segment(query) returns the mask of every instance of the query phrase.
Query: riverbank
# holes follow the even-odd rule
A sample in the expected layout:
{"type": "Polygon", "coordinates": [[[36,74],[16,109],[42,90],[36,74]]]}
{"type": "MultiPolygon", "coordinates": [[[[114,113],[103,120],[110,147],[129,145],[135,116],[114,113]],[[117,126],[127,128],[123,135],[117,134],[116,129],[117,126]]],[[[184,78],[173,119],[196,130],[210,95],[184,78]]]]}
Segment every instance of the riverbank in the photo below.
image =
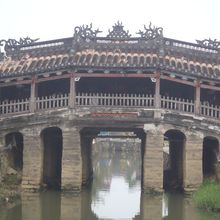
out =
{"type": "Polygon", "coordinates": [[[6,175],[2,180],[0,183],[0,204],[7,203],[13,203],[18,197],[19,199],[20,193],[20,181],[17,176],[18,175],[6,175]]]}
{"type": "Polygon", "coordinates": [[[194,193],[193,197],[194,201],[198,208],[204,209],[204,210],[216,212],[220,212],[220,182],[216,182],[210,183],[212,182],[206,182],[194,193]]]}

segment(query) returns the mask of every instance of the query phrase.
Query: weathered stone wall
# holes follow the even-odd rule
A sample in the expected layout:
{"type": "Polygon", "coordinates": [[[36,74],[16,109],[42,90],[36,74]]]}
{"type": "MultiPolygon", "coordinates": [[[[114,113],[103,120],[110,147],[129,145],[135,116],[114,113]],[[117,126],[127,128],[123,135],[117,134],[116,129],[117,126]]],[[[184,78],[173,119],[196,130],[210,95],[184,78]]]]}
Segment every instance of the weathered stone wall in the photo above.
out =
{"type": "Polygon", "coordinates": [[[27,189],[39,189],[40,185],[41,185],[42,175],[42,167],[43,155],[41,143],[41,139],[39,134],[39,130],[37,128],[31,127],[33,128],[28,128],[23,130],[23,140],[24,144],[23,153],[23,165],[22,188],[27,189]]]}
{"type": "Polygon", "coordinates": [[[42,185],[43,162],[43,152],[40,134],[43,129],[49,127],[57,127],[62,130],[63,140],[61,189],[70,190],[80,190],[82,184],[88,177],[89,170],[83,170],[83,166],[87,163],[86,167],[90,167],[90,153],[87,151],[83,160],[80,136],[80,131],[85,127],[96,128],[98,127],[103,128],[122,129],[130,129],[141,128],[147,133],[143,153],[143,188],[147,190],[152,188],[161,191],[163,186],[163,151],[164,133],[170,129],[175,129],[181,131],[186,137],[186,141],[184,149],[184,159],[183,163],[184,169],[184,188],[191,189],[198,187],[202,181],[202,155],[203,137],[206,136],[220,137],[220,124],[218,120],[209,121],[201,117],[194,118],[193,116],[176,114],[168,112],[162,111],[155,115],[153,110],[118,109],[113,111],[111,108],[82,108],[78,109],[53,111],[48,111],[36,114],[30,114],[13,117],[1,118],[0,139],[0,148],[4,148],[4,141],[5,135],[11,132],[20,132],[23,136],[24,141],[23,158],[23,168],[22,187],[25,189],[37,189],[42,185]],[[107,117],[100,115],[96,116],[96,112],[101,113],[105,112],[109,113],[107,117]],[[133,113],[131,114],[117,114],[124,112],[133,113]]]}
{"type": "Polygon", "coordinates": [[[77,190],[75,191],[81,190],[82,180],[82,164],[81,151],[80,134],[78,129],[73,127],[74,128],[65,128],[63,131],[63,146],[62,167],[62,177],[61,182],[63,191],[64,190],[77,190]]]}
{"type": "Polygon", "coordinates": [[[186,134],[185,154],[185,163],[184,161],[185,166],[184,185],[184,189],[187,190],[192,190],[198,188],[198,186],[202,184],[203,179],[202,164],[202,156],[203,140],[203,136],[201,132],[188,131],[186,134]]]}
{"type": "Polygon", "coordinates": [[[156,129],[151,129],[150,130],[148,126],[145,126],[146,132],[147,132],[145,146],[145,152],[143,160],[143,189],[146,191],[152,191],[150,190],[158,191],[162,191],[163,187],[163,145],[164,137],[162,133],[158,130],[155,128],[156,129]]]}

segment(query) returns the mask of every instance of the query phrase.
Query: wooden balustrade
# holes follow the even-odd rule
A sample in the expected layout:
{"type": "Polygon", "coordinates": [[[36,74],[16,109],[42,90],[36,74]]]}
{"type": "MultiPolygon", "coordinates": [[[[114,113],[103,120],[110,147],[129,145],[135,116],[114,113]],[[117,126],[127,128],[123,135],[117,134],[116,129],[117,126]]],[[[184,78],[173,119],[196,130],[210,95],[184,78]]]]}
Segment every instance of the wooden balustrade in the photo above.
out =
{"type": "Polygon", "coordinates": [[[220,118],[220,106],[208,105],[210,104],[206,102],[202,102],[201,105],[201,109],[200,113],[201,115],[213,118],[220,118]]]}
{"type": "Polygon", "coordinates": [[[163,96],[161,98],[161,108],[164,109],[168,109],[178,111],[192,113],[194,113],[194,104],[193,100],[184,99],[171,97],[163,96]]]}
{"type": "MultiPolygon", "coordinates": [[[[75,98],[75,107],[106,107],[121,107],[150,108],[154,108],[155,106],[154,96],[146,94],[122,94],[90,93],[78,93],[75,98]]],[[[35,99],[36,107],[36,111],[51,109],[65,108],[69,107],[69,98],[70,98],[69,94],[57,94],[51,96],[39,97],[35,99]]],[[[193,100],[184,99],[172,97],[162,96],[161,97],[160,101],[161,105],[161,109],[165,109],[193,114],[195,113],[195,104],[193,100]]],[[[11,100],[9,101],[7,100],[0,102],[0,115],[6,115],[23,113],[27,113],[31,111],[30,107],[31,99],[23,99],[21,100],[11,100]]],[[[210,105],[206,102],[202,102],[200,106],[200,115],[207,117],[214,118],[220,118],[220,106],[216,106],[210,105]]]]}
{"type": "Polygon", "coordinates": [[[55,109],[59,108],[68,107],[68,98],[69,98],[68,94],[57,94],[55,95],[43,97],[38,97],[36,100],[36,110],[42,110],[51,109],[55,109]]]}
{"type": "Polygon", "coordinates": [[[29,99],[22,99],[20,100],[5,100],[1,102],[0,103],[0,114],[2,115],[13,114],[29,112],[29,106],[30,102],[29,99]]]}
{"type": "Polygon", "coordinates": [[[85,93],[78,93],[76,97],[76,105],[79,106],[110,106],[115,107],[113,106],[122,107],[153,107],[154,105],[154,99],[152,95],[144,94],[109,94],[103,93],[105,94],[85,93]]]}

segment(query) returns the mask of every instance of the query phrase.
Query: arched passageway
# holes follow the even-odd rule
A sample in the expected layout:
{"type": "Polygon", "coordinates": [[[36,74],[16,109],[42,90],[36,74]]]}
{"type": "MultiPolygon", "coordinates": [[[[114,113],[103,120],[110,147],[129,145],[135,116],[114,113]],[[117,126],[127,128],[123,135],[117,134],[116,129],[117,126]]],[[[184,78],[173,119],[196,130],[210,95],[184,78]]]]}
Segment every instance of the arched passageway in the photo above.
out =
{"type": "Polygon", "coordinates": [[[142,159],[141,152],[144,147],[141,143],[142,139],[146,136],[143,129],[123,128],[94,128],[86,128],[81,131],[82,172],[83,178],[83,184],[90,183],[88,182],[93,176],[91,187],[92,196],[89,202],[89,209],[85,212],[83,214],[85,218],[88,213],[93,213],[92,216],[97,216],[97,218],[104,218],[107,212],[112,219],[120,218],[123,212],[123,206],[121,206],[119,212],[114,211],[118,209],[118,204],[123,204],[123,202],[127,202],[129,209],[122,217],[128,218],[132,217],[132,220],[140,211],[140,199],[141,191],[142,159]],[[109,214],[109,205],[113,211],[109,214]],[[114,195],[117,191],[118,198],[115,198],[114,195]]]}
{"type": "Polygon", "coordinates": [[[164,135],[164,145],[163,149],[164,159],[164,169],[163,182],[163,186],[165,190],[182,190],[183,188],[183,181],[184,167],[184,148],[186,139],[184,134],[181,132],[177,130],[168,130],[164,135]]]}
{"type": "Polygon", "coordinates": [[[210,137],[205,137],[203,141],[203,177],[204,179],[208,179],[215,180],[217,177],[217,163],[219,159],[219,142],[216,138],[212,137],[208,136],[210,137]]]}
{"type": "Polygon", "coordinates": [[[5,136],[5,140],[7,152],[8,165],[17,171],[21,171],[23,167],[23,135],[19,132],[12,132],[14,133],[10,133],[5,136]]]}
{"type": "Polygon", "coordinates": [[[61,168],[62,156],[63,140],[62,136],[62,132],[60,128],[54,127],[50,127],[52,128],[47,128],[43,130],[41,134],[43,149],[43,179],[42,177],[43,184],[45,184],[47,188],[52,189],[60,189],[61,185],[61,172],[62,166],[61,168]]]}

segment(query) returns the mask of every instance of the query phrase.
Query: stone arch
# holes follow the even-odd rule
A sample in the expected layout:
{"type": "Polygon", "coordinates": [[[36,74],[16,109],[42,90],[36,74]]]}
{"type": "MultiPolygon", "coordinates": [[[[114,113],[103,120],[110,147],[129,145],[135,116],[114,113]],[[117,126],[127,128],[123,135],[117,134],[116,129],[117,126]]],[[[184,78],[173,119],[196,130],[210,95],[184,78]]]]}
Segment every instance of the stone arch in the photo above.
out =
{"type": "Polygon", "coordinates": [[[23,167],[23,146],[24,148],[23,141],[23,134],[19,132],[10,132],[12,133],[8,133],[5,137],[5,146],[7,154],[7,159],[9,167],[10,167],[19,172],[20,171],[22,171],[23,167]]]}
{"type": "Polygon", "coordinates": [[[60,189],[61,187],[61,175],[62,165],[61,167],[62,162],[62,158],[63,140],[62,131],[60,128],[56,127],[50,127],[43,129],[41,132],[41,138],[43,157],[43,165],[42,180],[42,184],[44,184],[47,188],[51,189],[60,189]]]}
{"type": "Polygon", "coordinates": [[[215,180],[219,178],[219,174],[218,169],[219,171],[220,155],[219,153],[220,149],[219,144],[219,140],[216,138],[212,136],[205,136],[203,140],[203,154],[202,158],[203,164],[203,179],[208,179],[215,180]]]}
{"type": "Polygon", "coordinates": [[[182,131],[174,129],[169,129],[171,130],[167,130],[164,134],[164,146],[163,146],[164,164],[163,186],[164,190],[181,190],[183,189],[184,177],[184,153],[186,138],[185,134],[182,131]]]}

